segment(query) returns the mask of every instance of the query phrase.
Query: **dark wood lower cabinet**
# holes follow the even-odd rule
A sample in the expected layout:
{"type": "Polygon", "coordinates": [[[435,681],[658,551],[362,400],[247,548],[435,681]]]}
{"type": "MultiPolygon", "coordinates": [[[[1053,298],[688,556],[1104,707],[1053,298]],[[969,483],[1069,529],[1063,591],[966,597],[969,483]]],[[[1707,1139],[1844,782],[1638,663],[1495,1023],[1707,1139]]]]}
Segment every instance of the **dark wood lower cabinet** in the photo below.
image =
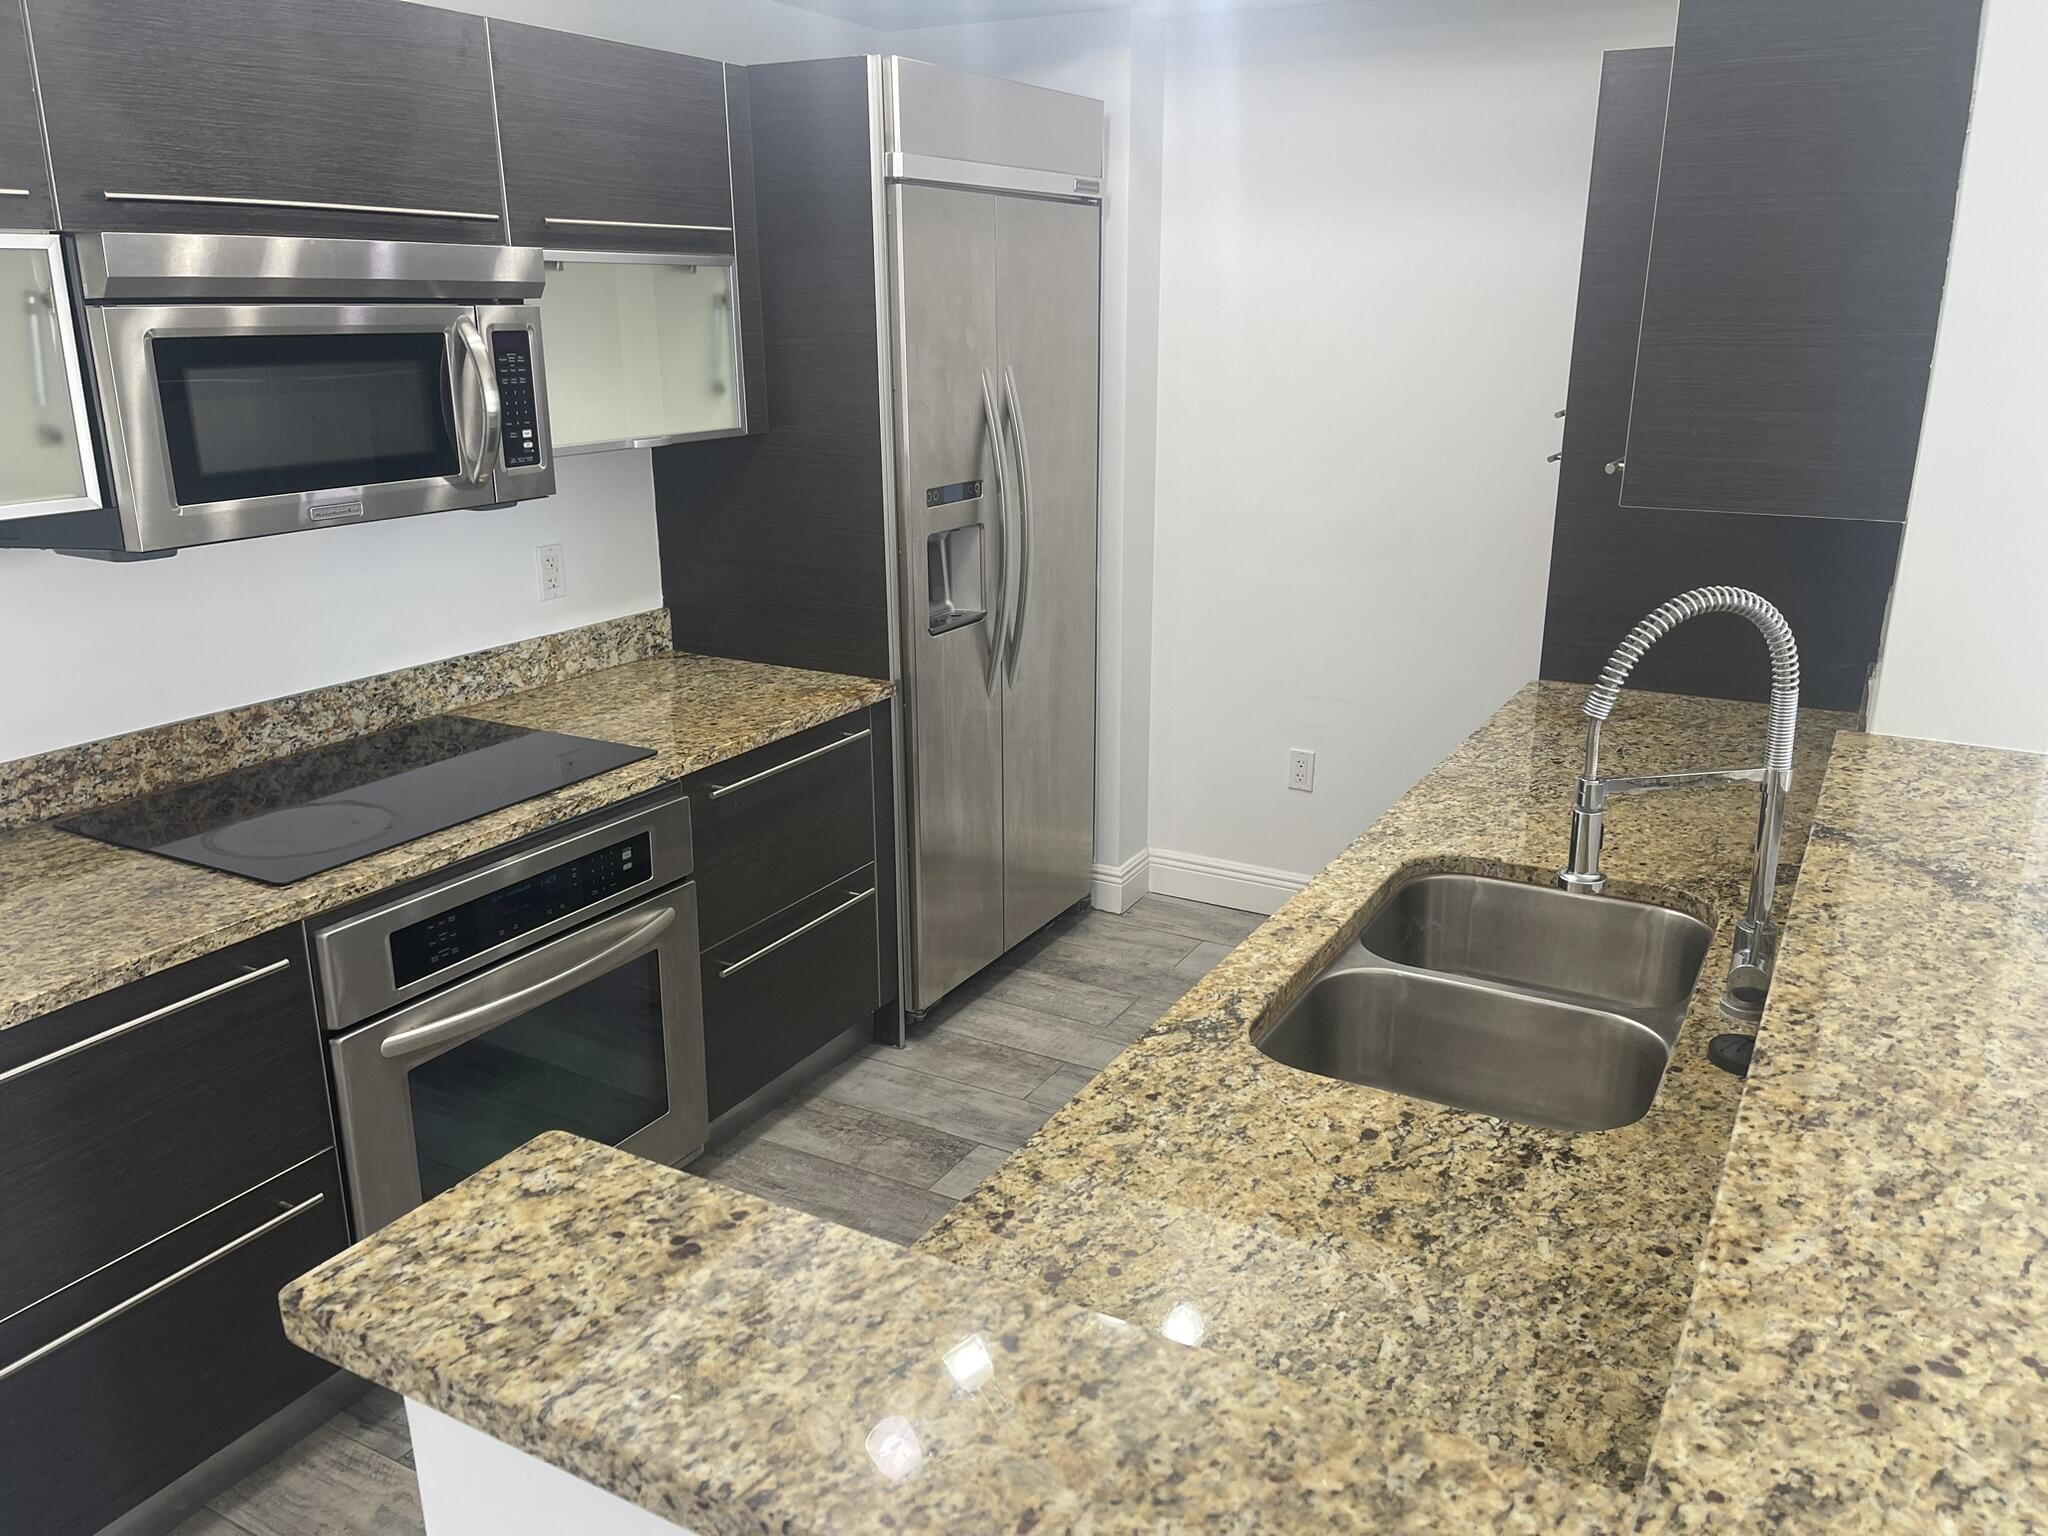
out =
{"type": "Polygon", "coordinates": [[[296,929],[251,941],[16,1027],[0,1038],[0,1317],[7,1315],[333,1144],[321,1050],[303,947],[296,929]]]}
{"type": "Polygon", "coordinates": [[[302,934],[294,927],[262,936],[0,1032],[0,1530],[54,1536],[94,1531],[190,1471],[331,1374],[331,1368],[286,1343],[278,1317],[277,1291],[349,1241],[302,934]]]}
{"type": "Polygon", "coordinates": [[[703,983],[709,1111],[714,1120],[850,1027],[867,1022],[882,999],[877,996],[877,892],[874,867],[869,865],[704,953],[703,983]]]}
{"type": "Polygon", "coordinates": [[[294,1347],[284,1338],[276,1300],[280,1288],[347,1244],[337,1167],[331,1154],[209,1217],[204,1233],[178,1233],[150,1257],[155,1278],[129,1272],[117,1297],[104,1283],[94,1286],[97,1311],[74,1323],[69,1317],[91,1303],[73,1303],[53,1337],[31,1344],[23,1319],[9,1319],[7,1355],[0,1359],[0,1527],[37,1536],[84,1536],[141,1502],[325,1379],[333,1368],[294,1347]]]}
{"type": "Polygon", "coordinates": [[[703,774],[690,790],[701,946],[713,947],[875,858],[870,715],[853,714],[724,763],[703,774]]]}

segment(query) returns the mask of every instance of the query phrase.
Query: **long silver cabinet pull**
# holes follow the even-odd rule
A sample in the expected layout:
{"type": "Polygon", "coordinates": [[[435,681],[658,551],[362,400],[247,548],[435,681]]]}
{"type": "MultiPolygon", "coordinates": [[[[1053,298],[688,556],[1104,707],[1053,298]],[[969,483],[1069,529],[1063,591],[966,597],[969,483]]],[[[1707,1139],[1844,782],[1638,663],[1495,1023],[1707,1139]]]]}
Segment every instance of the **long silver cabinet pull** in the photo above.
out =
{"type": "Polygon", "coordinates": [[[31,195],[30,190],[25,188],[0,187],[0,196],[26,197],[31,195]]]}
{"type": "Polygon", "coordinates": [[[858,741],[869,739],[872,729],[865,728],[842,736],[836,740],[729,784],[713,785],[707,798],[716,799],[734,793],[794,768],[806,762],[858,741]]]}
{"type": "Polygon", "coordinates": [[[547,225],[560,226],[716,233],[733,233],[733,226],[727,225],[692,224],[645,221],[544,216],[543,223],[547,225]]]}
{"type": "Polygon", "coordinates": [[[1013,370],[1006,366],[1004,372],[1004,390],[1010,418],[1015,434],[1019,493],[1018,509],[1019,564],[1015,606],[1010,620],[1007,667],[1007,676],[1014,684],[1027,606],[1031,566],[1031,529],[1034,512],[1027,436],[1013,370]]]}
{"type": "Polygon", "coordinates": [[[728,978],[854,906],[875,896],[874,888],[854,894],[829,910],[804,923],[797,928],[748,955],[720,968],[719,979],[728,978]]]}
{"type": "Polygon", "coordinates": [[[292,963],[290,957],[285,957],[202,990],[185,998],[161,1007],[0,1073],[0,1083],[4,1083],[128,1033],[188,1007],[211,999],[287,968],[292,963]]]}
{"type": "MultiPolygon", "coordinates": [[[[394,1034],[379,1043],[379,1053],[388,1060],[415,1054],[452,1040],[486,1030],[574,990],[596,976],[647,949],[674,923],[677,913],[674,907],[665,907],[638,922],[626,935],[586,958],[527,987],[394,1034]]],[[[613,927],[599,923],[578,936],[609,937],[613,927]]]]}
{"type": "Polygon", "coordinates": [[[281,1212],[215,1250],[147,1287],[27,1354],[0,1368],[0,1382],[139,1306],[177,1284],[323,1202],[326,1196],[320,1192],[281,1212]]]}
{"type": "Polygon", "coordinates": [[[985,425],[995,464],[998,493],[998,518],[996,532],[998,559],[995,587],[997,603],[989,634],[990,644],[989,671],[985,686],[992,694],[1001,669],[1006,629],[1007,600],[1010,569],[1008,543],[1008,528],[1011,497],[999,409],[993,383],[988,370],[982,369],[981,380],[985,410],[985,425]]]}
{"type": "Polygon", "coordinates": [[[104,191],[101,196],[107,201],[165,203],[234,207],[271,208],[405,216],[479,222],[499,222],[501,213],[390,205],[370,205],[322,201],[242,196],[121,191],[104,191]]]}

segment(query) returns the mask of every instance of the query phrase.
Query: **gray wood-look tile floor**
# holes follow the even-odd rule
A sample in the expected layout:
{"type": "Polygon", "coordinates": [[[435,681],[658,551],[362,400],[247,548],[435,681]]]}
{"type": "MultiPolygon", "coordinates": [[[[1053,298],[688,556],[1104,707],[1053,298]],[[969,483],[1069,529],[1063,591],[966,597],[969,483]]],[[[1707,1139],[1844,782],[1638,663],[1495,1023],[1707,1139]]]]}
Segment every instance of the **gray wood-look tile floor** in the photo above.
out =
{"type": "MultiPolygon", "coordinates": [[[[913,1030],[907,1049],[868,1046],[691,1166],[691,1172],[899,1243],[912,1243],[989,1174],[1263,919],[1253,914],[1150,895],[1121,916],[1087,910],[1062,918],[960,989],[913,1030]]],[[[417,1536],[424,1530],[403,1402],[382,1389],[372,1391],[184,1521],[175,1536],[417,1536]]]]}

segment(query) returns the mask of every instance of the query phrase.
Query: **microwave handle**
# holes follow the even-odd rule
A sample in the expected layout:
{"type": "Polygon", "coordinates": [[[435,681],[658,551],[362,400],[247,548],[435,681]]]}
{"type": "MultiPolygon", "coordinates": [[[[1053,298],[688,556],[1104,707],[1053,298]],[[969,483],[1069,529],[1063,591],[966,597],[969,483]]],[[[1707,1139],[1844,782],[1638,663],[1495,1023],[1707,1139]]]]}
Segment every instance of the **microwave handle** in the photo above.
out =
{"type": "Polygon", "coordinates": [[[495,470],[502,418],[501,400],[489,351],[473,317],[464,314],[455,321],[455,332],[466,350],[477,380],[483,417],[481,438],[472,461],[465,471],[465,478],[472,484],[483,485],[490,481],[495,470]]]}
{"type": "MultiPolygon", "coordinates": [[[[575,935],[577,949],[593,941],[604,946],[565,968],[548,972],[535,982],[448,1015],[398,1031],[380,1042],[379,1053],[388,1060],[418,1054],[494,1027],[577,988],[596,976],[653,947],[678,916],[675,906],[665,906],[653,913],[599,923],[575,935]]],[[[484,974],[477,981],[516,982],[522,966],[517,959],[484,974]]],[[[561,946],[553,945],[538,953],[554,961],[561,946]]],[[[476,982],[455,989],[456,993],[470,991],[476,982]]]]}

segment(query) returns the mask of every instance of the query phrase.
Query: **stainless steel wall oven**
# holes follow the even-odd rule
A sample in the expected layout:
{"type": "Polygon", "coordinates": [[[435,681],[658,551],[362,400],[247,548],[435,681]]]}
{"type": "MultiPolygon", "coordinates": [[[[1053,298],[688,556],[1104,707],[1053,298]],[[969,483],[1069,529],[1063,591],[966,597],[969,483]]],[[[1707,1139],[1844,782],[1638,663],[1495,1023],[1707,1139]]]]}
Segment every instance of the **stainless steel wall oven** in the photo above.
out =
{"type": "Polygon", "coordinates": [[[316,930],[313,942],[328,1029],[344,1162],[358,1236],[372,1231],[547,1129],[564,1129],[677,1166],[701,1151],[708,1131],[697,932],[688,800],[678,797],[606,820],[316,930]]]}

